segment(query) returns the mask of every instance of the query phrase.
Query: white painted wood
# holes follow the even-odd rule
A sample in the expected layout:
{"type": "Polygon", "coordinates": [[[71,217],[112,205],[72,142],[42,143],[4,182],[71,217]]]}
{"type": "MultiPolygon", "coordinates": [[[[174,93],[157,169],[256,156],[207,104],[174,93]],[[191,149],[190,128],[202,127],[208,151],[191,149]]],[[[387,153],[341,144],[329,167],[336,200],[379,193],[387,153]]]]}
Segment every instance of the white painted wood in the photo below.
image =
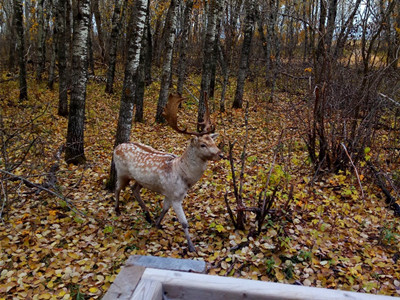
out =
{"type": "Polygon", "coordinates": [[[142,279],[137,286],[133,295],[132,294],[132,298],[129,300],[162,300],[162,292],[163,294],[162,286],[161,282],[152,280],[144,279],[142,279]]]}
{"type": "Polygon", "coordinates": [[[158,281],[162,284],[165,299],[174,300],[182,299],[189,300],[234,300],[238,299],[271,300],[279,300],[283,299],[288,300],[336,300],[340,299],[355,300],[381,300],[396,299],[392,297],[352,292],[292,285],[233,278],[165,270],[147,268],[142,276],[142,280],[147,279],[147,280],[158,281]]]}
{"type": "Polygon", "coordinates": [[[141,266],[125,265],[117,276],[114,282],[110,287],[107,292],[102,299],[105,300],[116,300],[114,299],[123,300],[127,300],[131,299],[136,287],[140,281],[143,273],[145,271],[145,267],[141,266]]]}

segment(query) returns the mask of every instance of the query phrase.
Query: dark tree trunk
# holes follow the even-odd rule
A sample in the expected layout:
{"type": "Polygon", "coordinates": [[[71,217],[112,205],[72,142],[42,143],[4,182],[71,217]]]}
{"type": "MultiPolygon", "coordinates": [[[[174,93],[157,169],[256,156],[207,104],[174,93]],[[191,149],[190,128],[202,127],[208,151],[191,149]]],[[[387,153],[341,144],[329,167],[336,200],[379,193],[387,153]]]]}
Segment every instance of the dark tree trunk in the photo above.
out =
{"type": "Polygon", "coordinates": [[[342,56],[344,47],[347,40],[348,36],[351,31],[353,27],[353,21],[361,2],[361,0],[357,0],[352,11],[352,12],[349,17],[346,21],[341,29],[337,39],[336,41],[336,45],[334,53],[334,56],[337,58],[341,56],[342,56]]]}
{"type": "Polygon", "coordinates": [[[40,82],[42,78],[42,74],[45,67],[46,54],[46,50],[45,43],[46,39],[44,14],[44,0],[39,0],[37,6],[38,29],[37,50],[37,58],[36,79],[39,83],[40,82]]]}
{"type": "MultiPolygon", "coordinates": [[[[57,39],[57,35],[56,28],[54,25],[51,47],[49,72],[48,83],[48,88],[52,91],[54,87],[55,73],[56,57],[57,39]]],[[[53,3],[52,3],[52,7],[53,15],[55,15],[56,7],[57,6],[53,3]]],[[[51,2],[56,2],[54,0],[51,2]]]]}
{"type": "Polygon", "coordinates": [[[152,39],[151,29],[150,18],[147,18],[146,35],[146,42],[145,63],[144,67],[145,79],[145,83],[146,85],[150,85],[152,81],[152,75],[151,71],[152,63],[153,52],[152,39]]]}
{"type": "Polygon", "coordinates": [[[203,49],[203,61],[202,72],[201,89],[199,102],[198,115],[198,123],[203,122],[203,118],[205,111],[205,97],[210,95],[210,84],[212,72],[212,68],[214,57],[215,51],[214,51],[216,32],[216,23],[217,15],[221,7],[220,4],[220,0],[211,0],[209,6],[209,10],[208,17],[206,34],[203,49]]]}
{"type": "Polygon", "coordinates": [[[15,25],[17,36],[18,53],[19,69],[19,90],[20,88],[19,99],[22,100],[27,100],[28,97],[27,92],[26,69],[25,48],[24,36],[23,17],[22,0],[14,0],[14,15],[15,25]]]}
{"type": "Polygon", "coordinates": [[[182,36],[180,42],[179,52],[178,75],[177,93],[181,94],[183,93],[183,87],[185,82],[186,74],[187,52],[189,42],[190,26],[191,17],[193,5],[193,0],[187,0],[184,13],[183,28],[182,36]]]}
{"type": "MultiPolygon", "coordinates": [[[[105,45],[103,35],[102,25],[100,12],[99,9],[99,1],[95,0],[93,1],[92,2],[92,10],[95,17],[96,25],[98,36],[100,50],[100,54],[102,62],[104,62],[105,56],[105,45]]],[[[118,6],[118,3],[116,3],[116,6],[118,6]]],[[[115,1],[118,2],[119,2],[119,0],[115,1]]]]}
{"type": "Polygon", "coordinates": [[[165,26],[164,31],[165,41],[163,65],[161,79],[161,84],[158,102],[157,106],[156,119],[155,117],[157,123],[163,123],[165,120],[162,114],[163,114],[164,108],[167,102],[169,92],[171,73],[171,68],[173,55],[173,51],[175,39],[176,23],[176,12],[179,5],[179,0],[171,0],[169,8],[168,15],[165,26]]]}
{"type": "MultiPolygon", "coordinates": [[[[88,66],[89,70],[88,75],[95,75],[94,64],[93,44],[93,32],[92,17],[90,17],[89,20],[89,25],[88,44],[88,66]]],[[[92,16],[91,12],[90,15],[91,16],[92,16]]]]}
{"type": "Polygon", "coordinates": [[[108,54],[109,59],[107,75],[106,74],[107,80],[106,85],[105,92],[109,93],[113,93],[113,88],[115,73],[116,62],[117,52],[118,37],[120,31],[122,18],[121,13],[122,0],[115,1],[116,2],[112,19],[112,28],[109,46],[109,56],[108,54]]]}
{"type": "Polygon", "coordinates": [[[236,43],[237,37],[238,16],[240,8],[242,4],[242,0],[239,0],[234,3],[237,5],[224,5],[222,9],[223,14],[229,14],[229,18],[224,25],[224,31],[226,35],[225,48],[222,47],[221,43],[218,43],[218,57],[219,59],[223,77],[223,82],[220,101],[220,110],[221,112],[225,111],[225,98],[227,86],[229,83],[230,68],[232,63],[233,58],[234,44],[236,43]]]}
{"type": "MultiPolygon", "coordinates": [[[[119,116],[114,146],[115,147],[120,144],[129,141],[130,137],[133,115],[133,111],[138,72],[142,39],[144,31],[147,10],[149,3],[147,0],[136,0],[131,19],[129,28],[132,33],[130,37],[129,46],[125,71],[125,75],[122,93],[120,105],[119,116]]],[[[114,190],[116,181],[116,176],[114,163],[112,161],[110,172],[110,176],[106,188],[110,190],[114,190]]]]}
{"type": "Polygon", "coordinates": [[[303,7],[302,11],[303,25],[304,34],[303,57],[303,61],[304,63],[307,59],[308,55],[308,27],[309,27],[306,20],[306,9],[307,1],[305,0],[303,0],[303,7]]]}
{"type": "Polygon", "coordinates": [[[70,107],[65,155],[65,159],[67,163],[80,164],[85,162],[86,160],[84,153],[84,130],[85,108],[88,60],[88,49],[89,27],[90,9],[89,0],[80,0],[74,12],[74,29],[72,55],[72,81],[70,107]]]}
{"type": "Polygon", "coordinates": [[[338,0],[330,0],[329,4],[329,8],[327,24],[327,29],[325,41],[326,47],[326,52],[329,53],[331,52],[331,46],[335,27],[335,23],[337,11],[337,4],[338,0]]]}
{"type": "Polygon", "coordinates": [[[58,0],[58,3],[56,11],[56,20],[55,27],[57,39],[58,72],[59,74],[59,96],[58,115],[63,116],[68,116],[68,84],[67,61],[67,47],[66,40],[69,38],[66,38],[67,31],[66,30],[66,0],[58,0]]]}
{"type": "Polygon", "coordinates": [[[240,60],[239,70],[237,80],[237,84],[234,101],[233,100],[232,108],[242,108],[244,89],[245,80],[246,78],[249,65],[249,58],[254,27],[255,17],[254,4],[253,0],[246,0],[245,4],[246,6],[246,17],[244,27],[244,36],[241,55],[240,60]]]}

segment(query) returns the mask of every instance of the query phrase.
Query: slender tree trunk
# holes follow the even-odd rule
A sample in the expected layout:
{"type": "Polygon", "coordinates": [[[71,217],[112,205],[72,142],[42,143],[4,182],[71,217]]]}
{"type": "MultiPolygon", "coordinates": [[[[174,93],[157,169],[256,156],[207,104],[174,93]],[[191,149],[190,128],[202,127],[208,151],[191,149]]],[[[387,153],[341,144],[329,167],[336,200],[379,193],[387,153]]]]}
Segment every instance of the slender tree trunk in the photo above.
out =
{"type": "Polygon", "coordinates": [[[193,5],[193,0],[187,0],[186,2],[184,14],[183,29],[179,50],[178,76],[177,92],[182,95],[183,91],[183,86],[185,81],[186,75],[187,52],[189,42],[190,26],[191,17],[193,5]]]}
{"type": "Polygon", "coordinates": [[[144,68],[145,78],[145,83],[146,85],[150,85],[152,81],[152,64],[153,52],[151,26],[150,22],[150,18],[147,18],[146,35],[146,43],[147,41],[146,47],[145,58],[144,62],[145,62],[144,68]]]}
{"type": "Polygon", "coordinates": [[[202,71],[201,90],[199,102],[198,115],[198,123],[203,122],[203,118],[205,111],[205,97],[208,97],[210,94],[210,84],[212,72],[212,66],[214,58],[215,51],[214,51],[216,32],[216,23],[217,15],[220,9],[220,0],[213,0],[209,3],[208,14],[208,18],[207,27],[203,49],[203,62],[202,71]]]}
{"type": "Polygon", "coordinates": [[[121,26],[122,17],[121,14],[121,8],[123,0],[116,1],[113,15],[112,20],[112,28],[110,40],[109,47],[108,55],[109,59],[107,75],[106,74],[107,79],[105,91],[110,94],[113,93],[113,88],[115,73],[117,50],[118,38],[121,26]]]}
{"type": "Polygon", "coordinates": [[[22,0],[14,0],[14,13],[15,25],[17,36],[18,53],[19,69],[19,86],[20,90],[19,97],[20,100],[27,100],[28,98],[27,92],[26,69],[25,47],[24,36],[23,17],[22,0]]]}
{"type": "Polygon", "coordinates": [[[36,65],[37,63],[36,74],[36,79],[39,83],[40,82],[42,78],[42,74],[44,69],[45,57],[45,49],[46,51],[45,42],[45,37],[46,39],[44,24],[44,0],[40,0],[37,4],[38,27],[37,49],[37,58],[36,65]]]}
{"type": "Polygon", "coordinates": [[[148,51],[152,48],[148,46],[152,43],[148,39],[148,31],[150,24],[149,19],[150,21],[150,12],[149,7],[147,7],[145,28],[144,30],[141,48],[140,55],[140,59],[138,71],[136,91],[135,94],[135,104],[136,108],[135,113],[135,122],[143,122],[143,111],[144,99],[145,81],[146,79],[145,72],[146,67],[149,63],[145,60],[150,59],[150,64],[151,64],[151,55],[148,55],[148,51]]]}
{"type": "Polygon", "coordinates": [[[254,27],[255,17],[254,4],[254,0],[246,0],[245,4],[246,6],[246,16],[244,28],[244,37],[242,46],[242,50],[240,60],[239,70],[237,80],[237,84],[234,101],[233,100],[232,108],[242,108],[244,89],[245,82],[249,65],[249,58],[254,27]]]}
{"type": "Polygon", "coordinates": [[[89,27],[90,9],[89,0],[80,0],[74,12],[74,30],[72,56],[72,82],[70,106],[70,110],[68,122],[68,127],[66,145],[65,158],[66,162],[76,164],[84,163],[86,160],[84,153],[84,130],[85,108],[88,60],[88,49],[89,27]]]}
{"type": "MultiPolygon", "coordinates": [[[[56,59],[57,32],[54,25],[53,35],[52,38],[51,49],[51,53],[49,71],[48,84],[48,88],[51,90],[53,90],[54,86],[55,75],[56,59]]],[[[53,15],[56,10],[57,9],[55,5],[54,4],[52,5],[53,15]]]]}
{"type": "Polygon", "coordinates": [[[164,108],[167,102],[170,84],[171,70],[171,66],[173,55],[173,49],[175,40],[176,20],[176,12],[179,5],[179,0],[171,0],[168,15],[169,16],[166,21],[166,26],[164,30],[166,39],[165,44],[163,65],[161,79],[161,84],[158,102],[157,106],[156,119],[156,123],[163,123],[165,120],[162,114],[163,114],[164,108]]]}
{"type": "Polygon", "coordinates": [[[219,38],[221,34],[221,9],[218,9],[216,13],[217,13],[216,18],[216,29],[215,33],[216,35],[214,39],[213,54],[211,61],[211,74],[210,79],[209,96],[210,98],[214,98],[216,79],[216,74],[217,64],[218,52],[219,38]]]}
{"type": "MultiPolygon", "coordinates": [[[[99,43],[101,60],[104,62],[106,54],[105,53],[105,42],[104,42],[102,26],[101,15],[99,9],[99,2],[98,0],[94,0],[93,2],[92,0],[92,10],[95,18],[96,24],[96,28],[97,30],[99,43]]],[[[118,4],[119,0],[116,0],[116,6],[118,6],[118,4]]]]}
{"type": "Polygon", "coordinates": [[[335,23],[337,11],[337,4],[338,0],[330,0],[329,4],[329,8],[327,24],[327,29],[325,42],[326,46],[326,52],[329,53],[331,52],[331,47],[333,36],[333,35],[335,28],[335,23]]]}
{"type": "Polygon", "coordinates": [[[304,41],[303,49],[303,62],[305,62],[308,56],[308,25],[306,19],[306,13],[307,1],[305,0],[303,0],[302,16],[303,20],[304,41]]]}
{"type": "MultiPolygon", "coordinates": [[[[88,44],[88,68],[89,72],[88,75],[95,75],[94,67],[94,63],[93,44],[93,30],[92,17],[89,17],[89,25],[88,44]]],[[[90,15],[91,16],[92,16],[91,12],[90,15]]]]}
{"type": "Polygon", "coordinates": [[[67,59],[66,28],[66,0],[58,0],[58,4],[56,6],[56,21],[55,26],[57,38],[58,74],[59,72],[59,96],[58,115],[63,116],[68,116],[68,86],[67,63],[67,59]]]}
{"type": "MultiPolygon", "coordinates": [[[[119,115],[114,147],[122,143],[130,141],[130,137],[133,115],[133,111],[139,64],[141,47],[145,24],[147,8],[150,3],[146,0],[136,0],[131,19],[129,28],[133,34],[130,37],[124,81],[120,105],[119,115]]],[[[107,189],[112,190],[115,188],[116,176],[114,162],[112,162],[110,172],[110,177],[107,183],[107,189]]]]}
{"type": "Polygon", "coordinates": [[[336,42],[336,46],[335,48],[334,55],[336,58],[341,56],[343,54],[343,50],[349,34],[350,33],[352,28],[353,28],[353,21],[361,2],[361,0],[357,0],[352,11],[352,12],[341,29],[336,42]]]}

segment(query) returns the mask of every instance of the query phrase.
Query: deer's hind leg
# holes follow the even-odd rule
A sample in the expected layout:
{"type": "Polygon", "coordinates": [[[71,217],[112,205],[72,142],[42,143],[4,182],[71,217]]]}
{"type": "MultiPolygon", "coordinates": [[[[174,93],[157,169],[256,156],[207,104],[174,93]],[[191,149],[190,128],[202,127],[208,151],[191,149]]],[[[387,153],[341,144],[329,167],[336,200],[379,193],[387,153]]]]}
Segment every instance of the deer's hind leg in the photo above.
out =
{"type": "Polygon", "coordinates": [[[129,182],[129,178],[125,177],[118,177],[117,179],[115,191],[115,197],[116,201],[115,206],[115,211],[117,215],[120,215],[119,202],[119,198],[121,190],[125,188],[128,184],[129,182]]]}
{"type": "Polygon", "coordinates": [[[153,222],[151,217],[150,214],[149,210],[141,198],[140,193],[142,186],[136,182],[132,188],[132,189],[134,196],[143,210],[144,211],[146,220],[150,223],[152,223],[153,222]]]}

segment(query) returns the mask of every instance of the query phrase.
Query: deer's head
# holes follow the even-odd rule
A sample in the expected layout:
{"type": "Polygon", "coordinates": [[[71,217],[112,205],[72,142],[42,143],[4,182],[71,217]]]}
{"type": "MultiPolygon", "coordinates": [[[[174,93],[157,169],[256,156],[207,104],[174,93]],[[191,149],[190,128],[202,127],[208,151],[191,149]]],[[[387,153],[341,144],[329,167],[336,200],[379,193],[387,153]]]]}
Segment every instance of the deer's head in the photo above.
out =
{"type": "Polygon", "coordinates": [[[211,160],[215,161],[219,160],[224,157],[221,151],[215,143],[215,139],[218,137],[218,133],[214,133],[215,129],[215,125],[211,122],[208,106],[208,102],[207,97],[204,97],[205,101],[205,106],[206,110],[204,116],[204,121],[200,124],[198,124],[198,128],[202,128],[201,132],[188,131],[187,128],[181,130],[178,126],[177,114],[180,103],[186,99],[177,94],[169,94],[168,102],[164,110],[164,116],[171,128],[180,133],[194,136],[191,140],[190,145],[195,151],[197,156],[204,160],[211,160]]]}

